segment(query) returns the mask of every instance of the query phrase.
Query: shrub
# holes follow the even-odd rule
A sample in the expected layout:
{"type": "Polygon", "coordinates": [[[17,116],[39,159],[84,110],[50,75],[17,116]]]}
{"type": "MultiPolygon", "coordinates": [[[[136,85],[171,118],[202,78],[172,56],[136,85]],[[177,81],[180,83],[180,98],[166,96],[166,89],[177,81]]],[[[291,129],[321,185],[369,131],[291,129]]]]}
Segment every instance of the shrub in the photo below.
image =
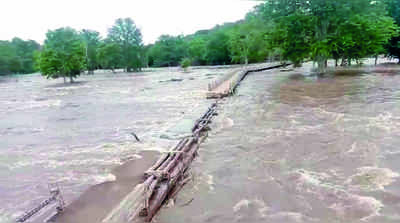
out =
{"type": "Polygon", "coordinates": [[[188,70],[186,69],[191,66],[191,60],[188,58],[184,58],[181,62],[181,66],[184,70],[188,70]]]}

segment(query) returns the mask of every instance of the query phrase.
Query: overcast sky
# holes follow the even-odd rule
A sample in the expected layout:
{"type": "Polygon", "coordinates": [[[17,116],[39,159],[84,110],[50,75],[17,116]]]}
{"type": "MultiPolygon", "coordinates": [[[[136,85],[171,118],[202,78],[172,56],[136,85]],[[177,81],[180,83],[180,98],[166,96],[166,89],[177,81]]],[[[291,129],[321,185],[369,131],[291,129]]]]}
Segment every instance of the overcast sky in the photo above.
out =
{"type": "Polygon", "coordinates": [[[145,43],[152,43],[162,34],[170,34],[174,35],[183,34],[191,34],[198,30],[211,28],[217,24],[221,24],[225,22],[233,22],[244,18],[245,14],[253,8],[258,2],[249,0],[1,0],[0,25],[0,40],[9,40],[16,36],[25,39],[32,39],[40,42],[44,41],[46,30],[69,26],[78,30],[83,29],[90,29],[98,31],[105,36],[109,27],[113,25],[115,19],[128,17],[132,18],[141,29],[145,43]]]}

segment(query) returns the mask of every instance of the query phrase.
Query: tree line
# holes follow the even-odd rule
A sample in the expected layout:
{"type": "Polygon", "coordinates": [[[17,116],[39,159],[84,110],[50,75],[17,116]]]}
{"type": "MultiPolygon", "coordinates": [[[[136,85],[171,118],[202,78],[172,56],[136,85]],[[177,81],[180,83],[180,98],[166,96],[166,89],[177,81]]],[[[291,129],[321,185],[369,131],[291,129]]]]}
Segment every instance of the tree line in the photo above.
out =
{"type": "Polygon", "coordinates": [[[190,59],[193,65],[209,65],[242,63],[242,64],[262,62],[269,60],[291,61],[296,66],[300,66],[304,61],[311,60],[317,62],[319,72],[324,72],[327,65],[327,59],[335,59],[336,65],[346,66],[355,63],[361,63],[363,58],[381,55],[400,59],[400,39],[399,35],[400,17],[400,0],[337,0],[333,1],[321,0],[264,0],[262,4],[257,6],[247,14],[244,20],[219,26],[212,29],[199,31],[192,35],[184,36],[161,36],[157,42],[148,48],[148,65],[153,66],[176,66],[185,58],[190,59]]]}
{"type": "Polygon", "coordinates": [[[31,73],[35,71],[34,64],[34,53],[40,49],[40,45],[36,42],[32,40],[26,41],[19,38],[13,38],[12,41],[0,41],[0,74],[12,74],[10,73],[22,74],[31,73]]]}
{"type": "Polygon", "coordinates": [[[383,55],[398,59],[400,55],[400,39],[399,35],[400,15],[400,0],[337,0],[333,1],[319,0],[265,0],[246,15],[245,19],[237,22],[219,25],[209,30],[201,30],[191,35],[162,35],[154,44],[144,45],[141,32],[131,18],[117,19],[104,39],[97,31],[87,30],[77,31],[69,27],[48,31],[43,47],[33,41],[24,41],[16,38],[11,41],[0,41],[0,73],[30,73],[36,69],[48,78],[69,77],[71,81],[84,70],[91,74],[97,69],[123,69],[128,72],[139,71],[144,67],[159,67],[185,65],[216,65],[257,63],[272,60],[290,61],[299,67],[304,61],[313,60],[318,64],[318,71],[324,72],[328,59],[334,59],[337,65],[344,66],[362,62],[362,58],[383,55]]]}
{"type": "Polygon", "coordinates": [[[299,65],[305,60],[310,59],[318,63],[318,71],[324,72],[328,59],[334,59],[337,65],[340,60],[342,65],[351,65],[352,61],[359,63],[362,58],[386,54],[390,56],[398,58],[399,42],[390,44],[390,40],[398,36],[398,19],[395,14],[390,13],[392,9],[398,13],[398,8],[400,4],[400,0],[337,0],[333,1],[317,0],[270,0],[256,9],[256,14],[263,16],[265,20],[270,20],[272,27],[267,35],[271,46],[279,50],[283,59],[292,61],[295,65],[299,65]],[[395,47],[395,51],[389,50],[390,47],[395,47]]]}

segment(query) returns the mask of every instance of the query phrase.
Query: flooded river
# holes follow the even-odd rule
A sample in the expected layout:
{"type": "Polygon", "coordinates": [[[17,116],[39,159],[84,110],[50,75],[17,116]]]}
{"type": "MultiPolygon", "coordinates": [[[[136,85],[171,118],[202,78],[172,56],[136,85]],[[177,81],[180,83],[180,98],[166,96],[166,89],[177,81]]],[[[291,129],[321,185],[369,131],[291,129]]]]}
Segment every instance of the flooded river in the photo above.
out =
{"type": "MultiPolygon", "coordinates": [[[[219,114],[212,125],[210,136],[201,147],[200,152],[191,169],[193,180],[184,187],[174,203],[170,202],[154,220],[161,222],[214,222],[218,223],[243,222],[322,222],[326,223],[347,222],[390,223],[400,222],[400,68],[395,66],[382,66],[336,72],[324,77],[313,76],[308,66],[294,70],[275,70],[250,74],[240,86],[236,95],[222,101],[219,114]]],[[[129,160],[140,159],[139,152],[145,150],[164,151],[174,146],[180,138],[189,132],[194,120],[213,102],[204,98],[206,87],[210,80],[230,71],[230,69],[203,68],[184,73],[176,69],[163,69],[135,74],[98,74],[79,78],[79,82],[73,85],[60,84],[60,80],[45,80],[37,75],[0,78],[0,223],[9,222],[19,214],[48,197],[47,182],[58,182],[68,204],[74,200],[92,185],[115,180],[113,169],[129,160]],[[131,133],[135,133],[142,141],[137,143],[131,133]]]]}
{"type": "Polygon", "coordinates": [[[250,74],[242,83],[238,89],[237,95],[224,100],[218,117],[213,124],[210,136],[202,146],[198,157],[192,167],[193,179],[181,192],[173,205],[162,209],[156,220],[160,222],[182,223],[201,222],[229,223],[234,222],[272,222],[276,223],[309,222],[364,222],[389,223],[400,222],[400,67],[388,66],[342,71],[323,77],[311,76],[307,67],[295,70],[276,70],[250,74]]]}
{"type": "Polygon", "coordinates": [[[47,183],[58,182],[67,203],[71,202],[90,186],[115,179],[112,169],[128,160],[138,159],[137,152],[144,150],[166,150],[175,145],[180,137],[190,131],[193,123],[206,109],[210,104],[204,97],[209,81],[230,70],[228,69],[193,69],[190,73],[185,73],[175,68],[132,74],[97,74],[93,76],[84,75],[73,85],[64,85],[61,80],[47,80],[39,75],[31,75],[15,77],[0,77],[0,219],[0,223],[9,222],[24,211],[30,209],[49,196],[47,183]],[[131,133],[135,133],[142,142],[137,142],[131,133]]]}

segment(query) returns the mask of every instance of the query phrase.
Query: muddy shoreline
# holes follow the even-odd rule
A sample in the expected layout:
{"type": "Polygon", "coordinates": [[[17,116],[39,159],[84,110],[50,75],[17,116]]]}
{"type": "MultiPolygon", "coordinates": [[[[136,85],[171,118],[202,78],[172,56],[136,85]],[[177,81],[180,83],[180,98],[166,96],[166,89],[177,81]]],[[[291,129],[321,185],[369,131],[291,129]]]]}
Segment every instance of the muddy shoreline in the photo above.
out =
{"type": "Polygon", "coordinates": [[[120,203],[123,199],[135,186],[143,181],[143,174],[159,157],[160,153],[153,151],[143,151],[138,154],[141,158],[128,161],[112,170],[112,174],[116,176],[116,180],[111,182],[107,182],[92,186],[81,195],[78,199],[74,201],[66,207],[65,211],[56,218],[56,222],[63,223],[88,223],[88,222],[92,223],[101,222],[112,209],[120,203]]]}

